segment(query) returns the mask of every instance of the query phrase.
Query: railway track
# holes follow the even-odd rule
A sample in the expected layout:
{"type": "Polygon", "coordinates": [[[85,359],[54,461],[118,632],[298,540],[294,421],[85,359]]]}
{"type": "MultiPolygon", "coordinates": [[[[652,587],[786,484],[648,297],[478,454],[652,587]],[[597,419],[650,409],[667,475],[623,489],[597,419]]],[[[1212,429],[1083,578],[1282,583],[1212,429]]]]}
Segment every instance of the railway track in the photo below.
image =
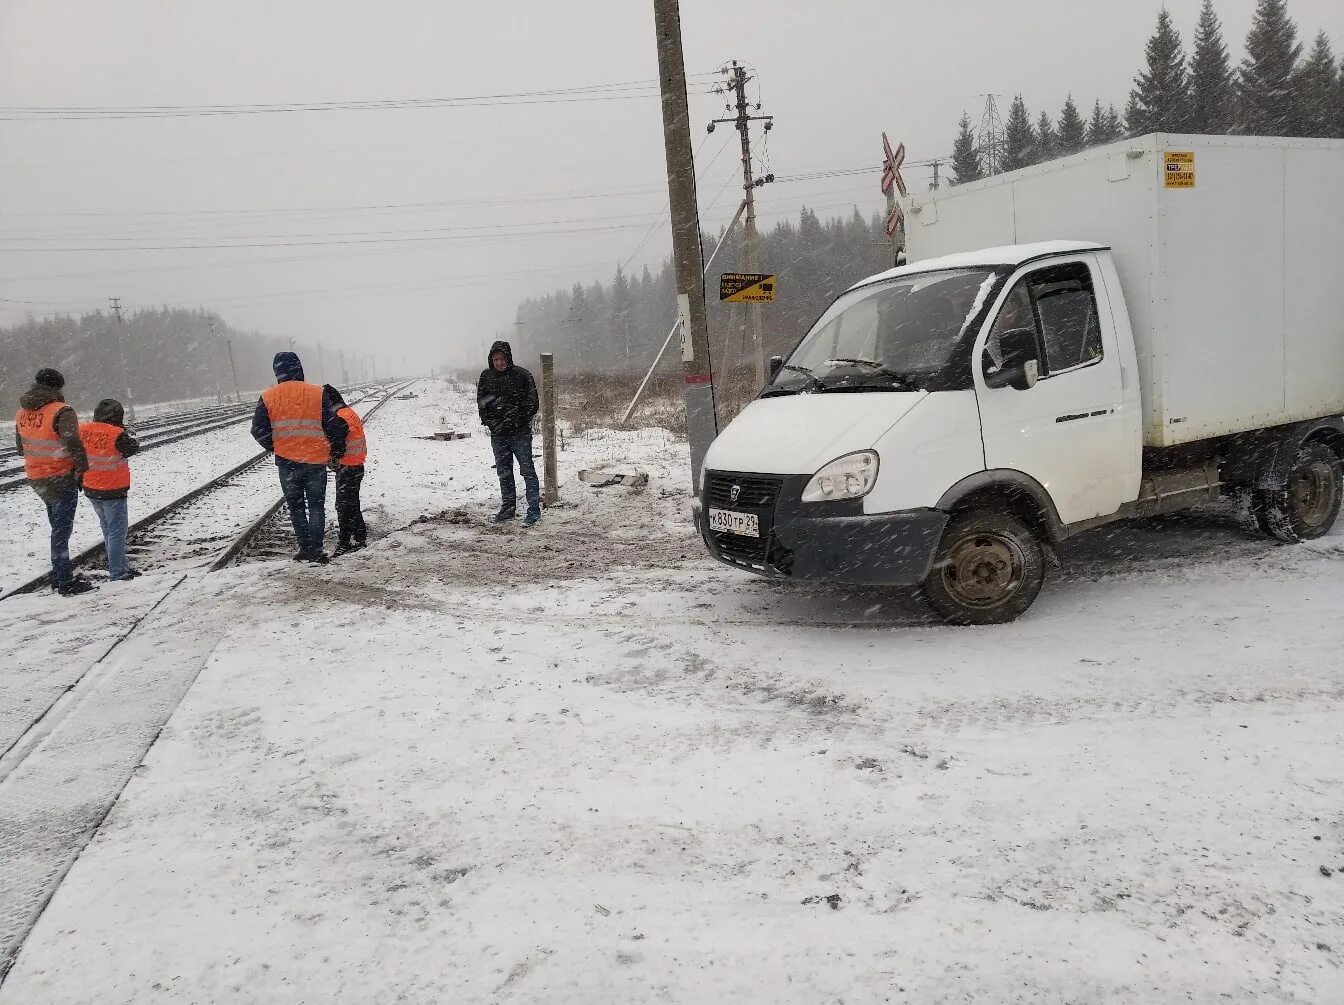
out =
{"type": "MultiPolygon", "coordinates": [[[[133,564],[158,571],[185,571],[207,565],[211,572],[246,557],[262,556],[251,547],[275,520],[284,500],[278,499],[258,515],[256,499],[274,495],[277,482],[267,452],[263,451],[135,522],[128,528],[128,554],[133,564]]],[[[387,402],[415,382],[405,381],[370,391],[353,404],[368,421],[387,402]]],[[[98,568],[106,560],[102,542],[72,556],[72,564],[78,569],[98,568]]],[[[20,594],[31,593],[50,585],[49,571],[14,588],[1,599],[20,594]]]]}
{"type": "MultiPolygon", "coordinates": [[[[142,453],[153,448],[167,445],[247,421],[254,412],[255,404],[250,402],[214,406],[152,418],[136,424],[133,429],[140,441],[142,453]]],[[[0,448],[0,492],[13,490],[25,485],[24,468],[17,451],[11,446],[0,448]]],[[[361,384],[351,388],[351,392],[365,392],[373,385],[361,384]]]]}

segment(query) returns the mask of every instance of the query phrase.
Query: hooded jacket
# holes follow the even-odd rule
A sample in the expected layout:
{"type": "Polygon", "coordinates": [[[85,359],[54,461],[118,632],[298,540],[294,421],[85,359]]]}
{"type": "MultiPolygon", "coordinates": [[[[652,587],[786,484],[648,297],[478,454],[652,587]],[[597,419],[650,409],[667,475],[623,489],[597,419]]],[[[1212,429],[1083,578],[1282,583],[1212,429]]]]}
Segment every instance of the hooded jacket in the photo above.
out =
{"type": "MultiPolygon", "coordinates": [[[[92,421],[122,427],[122,431],[115,441],[115,449],[125,458],[132,457],[141,447],[136,437],[124,429],[124,409],[121,403],[115,399],[102,399],[95,408],[92,421]]],[[[91,499],[106,500],[126,498],[128,494],[128,489],[115,489],[103,490],[90,488],[85,485],[84,490],[86,496],[91,499]]]]}
{"type": "MultiPolygon", "coordinates": [[[[336,412],[337,407],[325,393],[322,402],[322,427],[331,448],[331,457],[338,460],[345,452],[345,443],[348,433],[348,425],[336,412]]],[[[258,444],[268,451],[274,451],[273,433],[270,415],[263,398],[259,398],[252,421],[251,434],[258,444]]],[[[278,384],[289,381],[304,381],[304,372],[298,356],[292,352],[279,352],[274,357],[273,370],[278,384]]],[[[277,456],[276,461],[278,465],[286,465],[295,463],[277,456]]]]}
{"type": "Polygon", "coordinates": [[[493,436],[513,436],[529,429],[533,418],[539,409],[537,388],[532,375],[528,370],[514,364],[510,344],[506,341],[497,341],[491,346],[486,368],[480,375],[477,388],[478,412],[481,421],[490,431],[493,436]],[[491,361],[496,353],[504,353],[508,366],[502,371],[495,370],[491,361]]]}
{"type": "MultiPolygon", "coordinates": [[[[30,481],[30,485],[45,502],[52,502],[68,494],[88,467],[87,455],[79,434],[78,415],[71,406],[58,411],[54,424],[56,432],[74,460],[74,473],[30,481]]],[[[35,384],[20,397],[20,408],[35,410],[55,402],[65,402],[61,390],[40,384],[35,384]]],[[[22,442],[16,426],[15,433],[15,447],[22,455],[22,442]]]]}

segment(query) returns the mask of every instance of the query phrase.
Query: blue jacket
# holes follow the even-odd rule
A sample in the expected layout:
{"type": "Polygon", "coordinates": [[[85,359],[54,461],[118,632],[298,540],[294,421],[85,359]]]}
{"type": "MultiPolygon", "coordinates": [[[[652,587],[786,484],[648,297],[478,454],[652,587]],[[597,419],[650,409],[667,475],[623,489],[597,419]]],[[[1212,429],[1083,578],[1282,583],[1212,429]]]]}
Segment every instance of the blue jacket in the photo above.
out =
{"type": "MultiPolygon", "coordinates": [[[[337,407],[324,394],[322,410],[322,427],[331,446],[331,458],[338,458],[344,455],[349,424],[337,414],[337,407]]],[[[258,399],[251,426],[251,435],[264,450],[273,451],[273,433],[270,417],[263,398],[258,399]]],[[[304,381],[304,371],[297,355],[292,352],[279,352],[274,358],[273,369],[278,383],[294,380],[304,381]]],[[[283,459],[277,458],[277,464],[283,459]]]]}

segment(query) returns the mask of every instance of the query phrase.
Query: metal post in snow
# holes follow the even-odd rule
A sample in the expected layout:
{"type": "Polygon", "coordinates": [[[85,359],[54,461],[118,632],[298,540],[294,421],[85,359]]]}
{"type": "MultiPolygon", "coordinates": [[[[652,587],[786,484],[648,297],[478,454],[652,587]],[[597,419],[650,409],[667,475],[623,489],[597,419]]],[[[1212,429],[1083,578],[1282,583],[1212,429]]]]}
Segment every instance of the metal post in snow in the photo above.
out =
{"type": "Polygon", "coordinates": [[[556,420],[554,366],[554,353],[541,353],[542,388],[541,393],[541,411],[543,434],[544,501],[547,506],[554,505],[558,500],[558,471],[556,445],[556,420]]]}

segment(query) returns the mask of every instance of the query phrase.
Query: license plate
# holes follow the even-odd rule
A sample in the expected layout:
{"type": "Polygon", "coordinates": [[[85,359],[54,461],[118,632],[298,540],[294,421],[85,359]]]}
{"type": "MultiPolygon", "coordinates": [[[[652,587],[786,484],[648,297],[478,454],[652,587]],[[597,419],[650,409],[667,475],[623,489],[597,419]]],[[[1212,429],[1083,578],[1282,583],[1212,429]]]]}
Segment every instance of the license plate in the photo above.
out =
{"type": "Polygon", "coordinates": [[[759,519],[757,514],[710,508],[709,512],[709,526],[711,531],[729,533],[745,537],[760,538],[759,519]]]}

